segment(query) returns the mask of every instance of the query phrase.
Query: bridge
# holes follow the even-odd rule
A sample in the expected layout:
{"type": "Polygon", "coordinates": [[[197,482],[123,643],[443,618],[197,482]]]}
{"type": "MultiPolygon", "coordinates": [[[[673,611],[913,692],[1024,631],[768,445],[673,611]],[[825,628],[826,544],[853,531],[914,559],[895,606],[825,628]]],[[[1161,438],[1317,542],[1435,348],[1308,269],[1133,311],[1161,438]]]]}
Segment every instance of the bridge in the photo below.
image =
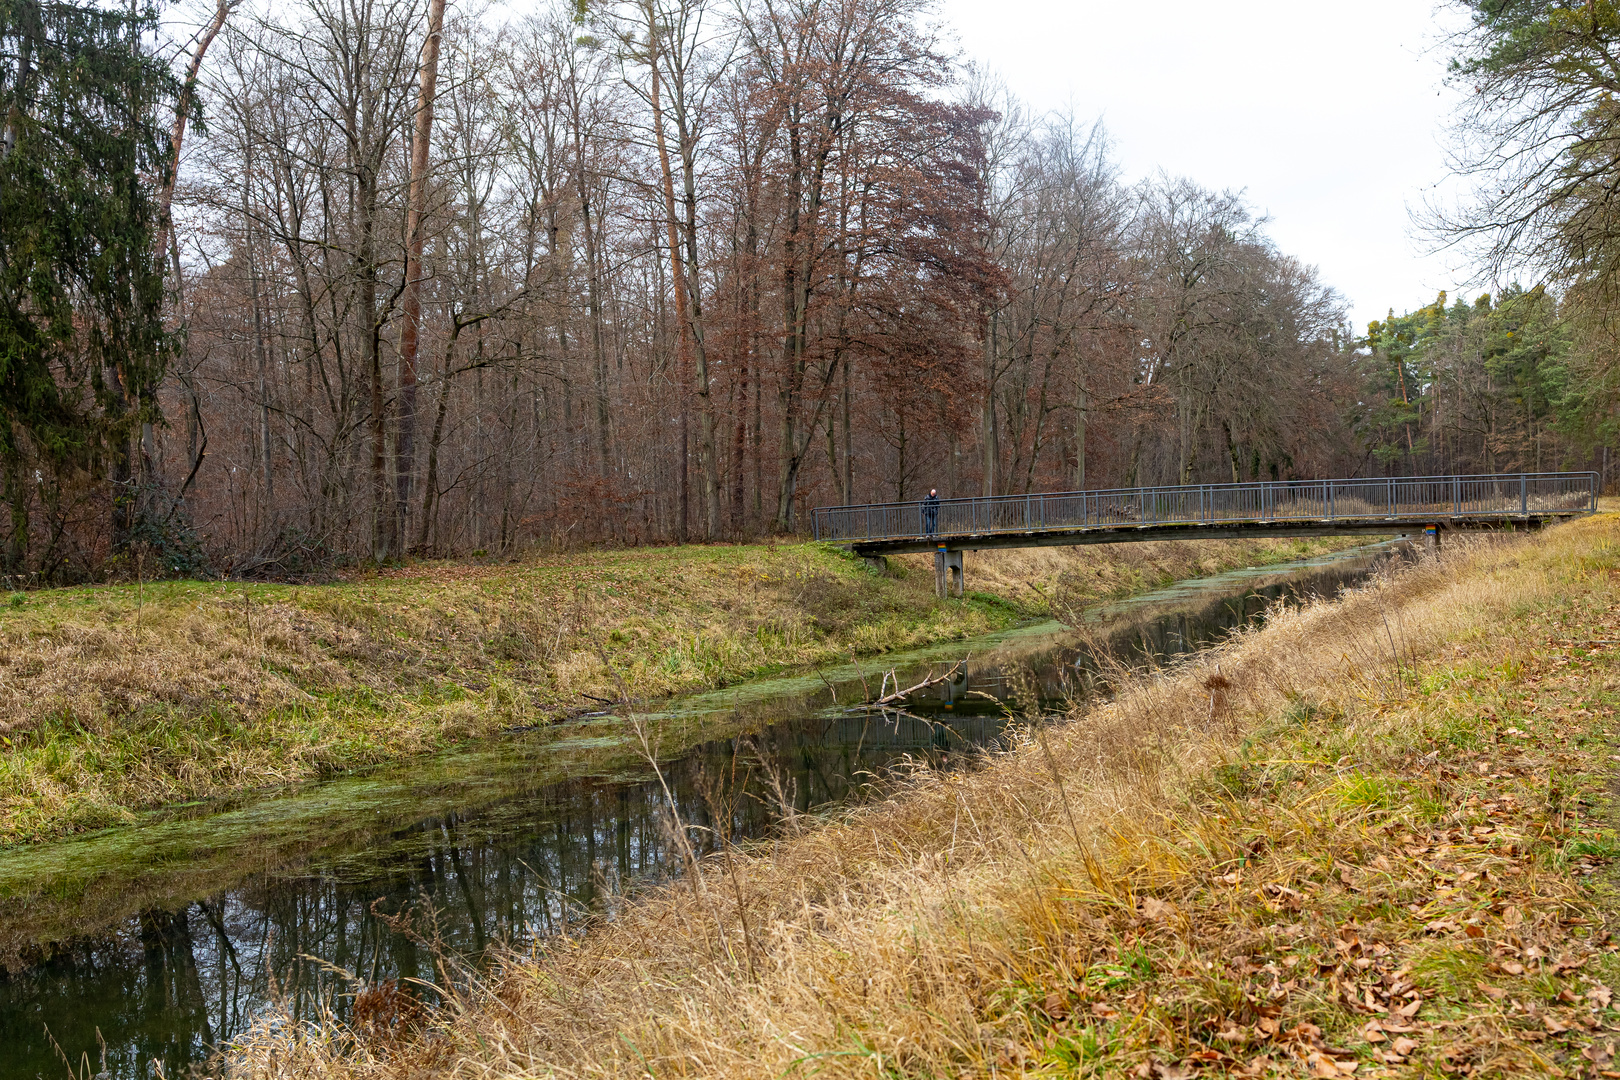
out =
{"type": "Polygon", "coordinates": [[[1190,485],[986,497],[816,508],[813,517],[815,539],[845,544],[868,559],[909,552],[935,551],[939,593],[964,593],[963,551],[1007,547],[1064,546],[1153,540],[1423,533],[1436,544],[1442,531],[1540,527],[1553,521],[1596,512],[1599,477],[1594,471],[1401,478],[1367,478],[1190,485]]]}

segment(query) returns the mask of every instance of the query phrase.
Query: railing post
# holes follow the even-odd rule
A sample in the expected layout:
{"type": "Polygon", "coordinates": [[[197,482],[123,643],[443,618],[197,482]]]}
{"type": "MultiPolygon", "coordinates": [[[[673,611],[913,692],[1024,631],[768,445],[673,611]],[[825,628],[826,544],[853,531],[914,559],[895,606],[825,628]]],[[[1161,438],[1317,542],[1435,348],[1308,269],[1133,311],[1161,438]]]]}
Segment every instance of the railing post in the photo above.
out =
{"type": "Polygon", "coordinates": [[[1460,516],[1460,488],[1461,478],[1454,476],[1452,480],[1453,492],[1453,507],[1452,514],[1453,518],[1460,516]]]}
{"type": "Polygon", "coordinates": [[[1328,492],[1327,508],[1328,512],[1328,520],[1331,521],[1335,520],[1335,490],[1333,482],[1331,480],[1327,482],[1328,492]]]}
{"type": "Polygon", "coordinates": [[[1527,499],[1527,476],[1521,473],[1520,478],[1521,516],[1527,516],[1528,512],[1527,499]]]}

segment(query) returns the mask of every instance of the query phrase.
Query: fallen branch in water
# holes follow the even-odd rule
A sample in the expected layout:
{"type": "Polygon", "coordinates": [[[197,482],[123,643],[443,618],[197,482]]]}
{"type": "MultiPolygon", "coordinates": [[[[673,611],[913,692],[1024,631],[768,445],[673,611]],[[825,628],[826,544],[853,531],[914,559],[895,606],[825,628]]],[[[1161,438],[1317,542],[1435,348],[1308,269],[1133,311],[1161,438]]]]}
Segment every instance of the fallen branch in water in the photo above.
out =
{"type": "MultiPolygon", "coordinates": [[[[929,677],[911,687],[888,694],[868,703],[874,705],[883,706],[902,700],[914,693],[950,679],[959,671],[964,668],[967,661],[965,658],[955,664],[943,674],[937,677],[929,677]]],[[[885,675],[884,688],[886,688],[888,675],[885,675]]]]}

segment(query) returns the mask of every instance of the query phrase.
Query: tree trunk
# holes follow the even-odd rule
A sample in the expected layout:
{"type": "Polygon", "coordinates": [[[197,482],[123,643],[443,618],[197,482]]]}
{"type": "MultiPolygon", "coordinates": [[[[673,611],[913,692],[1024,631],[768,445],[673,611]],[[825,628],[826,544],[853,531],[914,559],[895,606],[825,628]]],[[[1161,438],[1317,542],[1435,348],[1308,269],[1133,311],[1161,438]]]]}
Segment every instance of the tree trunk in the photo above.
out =
{"type": "Polygon", "coordinates": [[[421,53],[419,99],[413,139],[406,228],[407,248],[401,304],[400,357],[394,517],[391,531],[403,544],[414,470],[414,438],[416,422],[417,370],[421,315],[420,289],[421,285],[428,173],[440,46],[446,0],[430,0],[429,22],[421,53]]]}
{"type": "MultiPolygon", "coordinates": [[[[172,227],[171,207],[183,142],[200,69],[205,54],[239,0],[219,0],[213,19],[203,31],[191,60],[176,103],[176,112],[171,138],[170,159],[158,191],[157,206],[157,226],[153,249],[162,259],[167,251],[172,227]]],[[[23,63],[26,82],[26,56],[23,63]]],[[[6,149],[10,149],[9,140],[6,149]]]]}
{"type": "Polygon", "coordinates": [[[742,539],[745,513],[746,441],[746,420],[750,387],[749,383],[750,373],[747,355],[745,351],[739,358],[735,387],[736,391],[732,456],[732,483],[731,524],[733,536],[738,539],[742,539]]]}
{"type": "Polygon", "coordinates": [[[982,457],[983,479],[983,493],[987,498],[996,494],[996,475],[999,458],[998,434],[995,397],[996,385],[996,313],[992,311],[986,316],[983,339],[985,374],[985,394],[983,408],[983,449],[982,457]]]}
{"type": "MultiPolygon", "coordinates": [[[[587,258],[587,303],[590,322],[592,359],[596,398],[597,443],[600,475],[605,478],[612,473],[610,398],[608,384],[609,374],[604,345],[600,291],[599,256],[594,224],[591,218],[590,195],[582,163],[579,167],[579,185],[581,201],[581,223],[587,258]]],[[[583,145],[576,139],[578,150],[582,153],[583,145]]]]}
{"type": "Polygon", "coordinates": [[[1077,373],[1076,382],[1075,423],[1074,427],[1075,451],[1075,465],[1074,482],[1076,490],[1085,490],[1087,485],[1087,459],[1086,441],[1089,416],[1089,394],[1082,374],[1077,373]]]}
{"type": "MultiPolygon", "coordinates": [[[[686,372],[691,363],[692,331],[676,210],[673,175],[665,136],[663,111],[661,103],[658,36],[660,28],[650,0],[645,8],[648,30],[648,62],[650,74],[650,100],[656,145],[660,168],[666,218],[666,228],[676,314],[678,340],[676,384],[684,390],[686,372]]],[[[689,411],[684,392],[679,394],[681,456],[679,467],[679,537],[683,542],[687,539],[689,518],[688,472],[689,436],[689,411]]],[[[709,425],[709,440],[712,448],[712,425],[709,425]]]]}
{"type": "Polygon", "coordinates": [[[387,416],[381,357],[381,321],[378,311],[378,285],[375,254],[376,179],[362,170],[358,194],[361,215],[359,251],[360,289],[360,307],[368,323],[364,340],[364,360],[370,386],[370,409],[368,421],[371,442],[370,463],[372,505],[371,538],[372,559],[379,563],[386,561],[394,552],[392,540],[393,506],[387,475],[387,416]]]}
{"type": "Polygon", "coordinates": [[[841,417],[843,441],[843,480],[842,489],[845,505],[852,505],[856,499],[853,490],[853,462],[851,382],[853,359],[846,355],[843,364],[843,380],[841,410],[841,417]]]}

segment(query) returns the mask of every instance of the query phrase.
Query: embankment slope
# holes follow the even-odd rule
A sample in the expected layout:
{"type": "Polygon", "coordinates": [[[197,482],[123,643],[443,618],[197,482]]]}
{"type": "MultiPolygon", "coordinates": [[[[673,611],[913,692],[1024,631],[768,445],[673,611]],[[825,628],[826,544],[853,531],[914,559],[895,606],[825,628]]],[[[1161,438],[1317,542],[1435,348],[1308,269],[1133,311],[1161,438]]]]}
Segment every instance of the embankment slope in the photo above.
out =
{"type": "Polygon", "coordinates": [[[443,1017],[365,1032],[288,1027],[248,1042],[239,1055],[254,1076],[357,1078],[433,1074],[614,1076],[1119,1075],[1190,1077],[1207,1068],[1233,1075],[1607,1075],[1615,1072],[1616,902],[1611,791],[1620,685],[1620,521],[1606,514],[1526,539],[1468,545],[1334,602],[1287,613],[1174,673],[1124,682],[1116,701],[1077,713],[973,774],[917,778],[884,801],[750,854],[715,860],[698,881],[648,896],[584,938],[510,961],[492,982],[443,1017]]]}
{"type": "Polygon", "coordinates": [[[1165,581],[1307,555],[1335,545],[1323,542],[1250,541],[1153,544],[970,556],[967,601],[935,601],[927,557],[907,557],[882,576],[837,549],[813,545],[720,546],[580,552],[504,564],[432,563],[389,569],[322,586],[176,582],[19,593],[0,603],[0,845],[125,822],[137,808],[225,794],[401,758],[514,727],[543,723],[614,700],[720,687],[792,667],[840,661],[984,633],[1063,605],[1136,592],[1165,581]]]}

